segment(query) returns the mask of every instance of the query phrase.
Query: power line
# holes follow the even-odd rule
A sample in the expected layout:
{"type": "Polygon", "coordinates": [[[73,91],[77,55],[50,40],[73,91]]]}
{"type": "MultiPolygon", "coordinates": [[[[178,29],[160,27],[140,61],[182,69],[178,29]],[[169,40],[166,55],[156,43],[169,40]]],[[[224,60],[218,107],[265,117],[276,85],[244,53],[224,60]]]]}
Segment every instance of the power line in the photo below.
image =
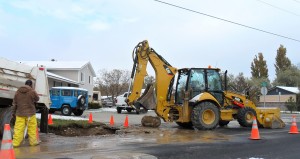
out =
{"type": "Polygon", "coordinates": [[[216,19],[230,23],[241,26],[247,28],[258,31],[262,32],[276,36],[291,40],[298,42],[300,42],[300,40],[292,38],[282,35],[274,33],[260,29],[253,27],[249,26],[239,23],[225,19],[221,18],[211,15],[197,11],[183,7],[169,3],[158,0],[154,0],[154,1],[164,4],[174,7],[185,10],[191,12],[198,14],[199,14],[212,18],[216,19]]]}
{"type": "Polygon", "coordinates": [[[294,0],[295,2],[300,3],[300,1],[298,0],[294,0]]]}
{"type": "MultiPolygon", "coordinates": [[[[296,16],[300,16],[299,14],[295,13],[290,11],[276,6],[269,3],[265,2],[261,0],[256,0],[262,3],[270,6],[277,9],[282,11],[285,12],[289,13],[296,16]]],[[[299,4],[299,1],[298,2],[299,4]]]]}

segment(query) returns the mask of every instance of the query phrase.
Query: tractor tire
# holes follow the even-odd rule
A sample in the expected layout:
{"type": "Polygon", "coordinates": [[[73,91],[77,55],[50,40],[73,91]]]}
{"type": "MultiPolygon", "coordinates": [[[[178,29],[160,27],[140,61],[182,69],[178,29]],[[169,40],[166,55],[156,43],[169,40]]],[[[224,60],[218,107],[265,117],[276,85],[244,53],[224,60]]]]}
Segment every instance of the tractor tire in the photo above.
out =
{"type": "Polygon", "coordinates": [[[219,126],[224,127],[222,126],[227,126],[228,125],[230,121],[220,120],[219,122],[219,126]]]}
{"type": "Polygon", "coordinates": [[[185,123],[180,122],[176,122],[177,125],[183,128],[185,128],[189,129],[193,127],[193,126],[192,122],[183,122],[185,123]]]}
{"type": "Polygon", "coordinates": [[[253,123],[253,119],[254,115],[256,117],[257,115],[254,109],[250,107],[243,107],[245,108],[240,108],[238,111],[237,116],[237,120],[242,127],[251,127],[253,123]]]}
{"type": "Polygon", "coordinates": [[[216,128],[219,122],[220,118],[220,111],[219,109],[214,103],[210,102],[203,102],[194,107],[193,111],[192,109],[191,119],[192,123],[195,128],[201,130],[211,130],[216,128]]]}
{"type": "Polygon", "coordinates": [[[72,112],[72,110],[69,105],[63,105],[61,109],[61,111],[62,115],[66,116],[70,116],[72,112]]]}
{"type": "Polygon", "coordinates": [[[0,131],[1,139],[3,136],[3,132],[5,124],[10,124],[10,126],[11,134],[13,135],[15,121],[15,117],[12,117],[12,111],[11,107],[7,107],[5,108],[1,108],[0,111],[0,127],[1,125],[0,131]]]}

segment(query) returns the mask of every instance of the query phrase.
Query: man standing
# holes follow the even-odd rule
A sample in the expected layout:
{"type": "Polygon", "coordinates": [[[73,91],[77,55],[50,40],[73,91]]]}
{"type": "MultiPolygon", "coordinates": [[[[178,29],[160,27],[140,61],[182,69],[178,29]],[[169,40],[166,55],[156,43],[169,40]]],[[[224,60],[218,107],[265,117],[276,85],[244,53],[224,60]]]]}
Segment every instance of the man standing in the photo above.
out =
{"type": "Polygon", "coordinates": [[[28,79],[25,83],[25,86],[20,87],[17,91],[14,97],[12,105],[14,106],[12,108],[13,112],[13,116],[16,116],[16,120],[14,128],[13,142],[13,146],[16,147],[20,146],[21,142],[23,141],[25,128],[27,124],[27,126],[29,138],[29,143],[32,147],[39,144],[37,140],[36,133],[37,126],[36,113],[35,104],[39,99],[39,97],[36,92],[32,87],[32,81],[28,79]]]}

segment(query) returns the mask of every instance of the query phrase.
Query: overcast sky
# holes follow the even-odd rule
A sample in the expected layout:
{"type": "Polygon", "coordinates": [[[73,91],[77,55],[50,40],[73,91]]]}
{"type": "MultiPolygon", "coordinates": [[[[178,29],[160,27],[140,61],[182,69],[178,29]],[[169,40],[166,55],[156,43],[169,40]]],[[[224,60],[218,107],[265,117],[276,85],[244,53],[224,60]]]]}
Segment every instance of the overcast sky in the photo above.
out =
{"type": "Polygon", "coordinates": [[[53,58],[59,61],[73,61],[86,60],[91,62],[96,73],[101,69],[121,69],[132,70],[132,51],[138,42],[148,40],[150,45],[173,66],[178,68],[187,67],[206,67],[210,65],[236,75],[242,71],[247,78],[251,76],[250,66],[253,59],[259,52],[263,53],[268,66],[270,79],[274,80],[275,72],[274,64],[277,50],[282,43],[287,49],[287,56],[293,64],[298,65],[300,61],[300,0],[212,0],[208,1],[200,0],[163,0],[163,1],[198,12],[192,12],[174,7],[152,0],[47,0],[0,0],[0,56],[12,60],[20,61],[35,60],[49,60],[53,58]],[[199,14],[202,13],[221,18],[276,34],[299,40],[295,41],[236,25],[199,14]]]}

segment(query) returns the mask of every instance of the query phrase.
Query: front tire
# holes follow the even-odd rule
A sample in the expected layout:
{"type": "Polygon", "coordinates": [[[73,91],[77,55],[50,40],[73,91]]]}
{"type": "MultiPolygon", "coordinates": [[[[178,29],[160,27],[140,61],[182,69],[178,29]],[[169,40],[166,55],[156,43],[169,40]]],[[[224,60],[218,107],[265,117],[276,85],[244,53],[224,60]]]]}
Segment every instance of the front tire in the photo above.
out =
{"type": "Polygon", "coordinates": [[[203,102],[194,107],[193,111],[192,109],[191,119],[192,123],[196,129],[203,130],[210,130],[215,129],[219,122],[220,118],[220,111],[219,109],[214,103],[210,102],[203,102]]]}
{"type": "Polygon", "coordinates": [[[251,127],[253,122],[253,117],[255,116],[256,118],[256,113],[254,109],[250,107],[243,107],[245,108],[241,108],[238,110],[237,119],[237,120],[241,126],[246,127],[251,127]]]}
{"type": "Polygon", "coordinates": [[[70,107],[71,106],[65,105],[63,105],[61,109],[61,113],[66,116],[70,116],[72,112],[72,111],[70,107]]]}

